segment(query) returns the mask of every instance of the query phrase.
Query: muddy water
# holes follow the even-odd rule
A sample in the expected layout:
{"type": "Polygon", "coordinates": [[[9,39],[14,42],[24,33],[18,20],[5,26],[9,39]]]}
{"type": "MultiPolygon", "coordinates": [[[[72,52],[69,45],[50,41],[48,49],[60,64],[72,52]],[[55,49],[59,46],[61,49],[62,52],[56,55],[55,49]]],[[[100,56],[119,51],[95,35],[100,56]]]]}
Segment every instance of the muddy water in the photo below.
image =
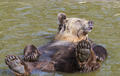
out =
{"type": "Polygon", "coordinates": [[[106,61],[101,65],[102,67],[98,70],[94,72],[84,74],[76,73],[71,74],[61,73],[55,72],[57,73],[35,72],[34,72],[32,76],[116,76],[120,74],[120,2],[116,0],[111,1],[106,0],[98,1],[94,0],[90,2],[89,0],[88,1],[78,0],[5,0],[0,0],[0,76],[13,76],[13,74],[8,68],[5,64],[4,61],[5,56],[11,54],[18,55],[22,55],[25,45],[29,44],[33,44],[37,46],[42,45],[46,43],[51,40],[53,36],[56,32],[57,27],[57,13],[62,12],[66,13],[68,17],[76,17],[83,18],[94,21],[95,26],[93,30],[89,35],[90,38],[97,43],[101,44],[102,45],[108,49],[109,55],[106,61]]]}

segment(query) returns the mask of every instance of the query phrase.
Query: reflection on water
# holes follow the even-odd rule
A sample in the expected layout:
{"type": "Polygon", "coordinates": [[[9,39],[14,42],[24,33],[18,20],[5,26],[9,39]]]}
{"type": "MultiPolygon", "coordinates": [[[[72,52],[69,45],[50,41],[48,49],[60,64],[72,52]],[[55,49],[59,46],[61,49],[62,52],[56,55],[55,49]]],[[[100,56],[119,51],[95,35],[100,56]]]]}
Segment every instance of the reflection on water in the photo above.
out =
{"type": "Polygon", "coordinates": [[[6,55],[11,54],[22,55],[23,53],[23,48],[28,44],[33,44],[37,46],[42,45],[46,43],[51,40],[53,36],[56,32],[57,27],[57,13],[62,12],[66,13],[69,17],[76,17],[83,18],[94,21],[95,26],[93,30],[89,35],[90,38],[97,43],[98,43],[104,46],[108,49],[109,55],[107,60],[103,63],[101,68],[97,71],[85,74],[76,73],[72,74],[60,73],[48,73],[42,72],[38,73],[38,72],[33,74],[33,76],[83,76],[103,76],[101,75],[108,76],[119,75],[120,68],[120,51],[119,53],[120,47],[119,49],[120,43],[120,30],[119,32],[120,26],[120,2],[116,0],[108,2],[107,0],[98,1],[92,0],[93,1],[81,0],[25,0],[17,1],[15,0],[9,1],[0,0],[0,76],[13,76],[13,75],[4,62],[4,59],[6,55]]]}

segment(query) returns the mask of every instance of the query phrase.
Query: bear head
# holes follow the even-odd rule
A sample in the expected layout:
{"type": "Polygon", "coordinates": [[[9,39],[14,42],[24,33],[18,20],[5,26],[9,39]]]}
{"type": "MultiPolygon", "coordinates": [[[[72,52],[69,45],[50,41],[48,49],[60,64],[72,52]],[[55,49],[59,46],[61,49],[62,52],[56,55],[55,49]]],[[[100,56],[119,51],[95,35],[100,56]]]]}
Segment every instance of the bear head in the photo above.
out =
{"type": "Polygon", "coordinates": [[[92,28],[93,30],[93,21],[89,21],[84,19],[76,18],[67,18],[65,14],[63,13],[59,13],[58,15],[58,19],[59,23],[58,32],[55,38],[57,40],[64,40],[72,42],[77,42],[83,40],[84,40],[88,37],[88,33],[91,32],[92,28]]]}

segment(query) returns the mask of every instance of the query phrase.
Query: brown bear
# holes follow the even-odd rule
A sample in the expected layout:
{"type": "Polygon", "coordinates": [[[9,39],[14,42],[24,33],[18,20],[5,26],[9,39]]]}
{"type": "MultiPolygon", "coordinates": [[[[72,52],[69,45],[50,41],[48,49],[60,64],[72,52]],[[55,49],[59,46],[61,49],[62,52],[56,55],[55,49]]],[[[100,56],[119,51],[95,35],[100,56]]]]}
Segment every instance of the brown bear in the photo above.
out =
{"type": "Polygon", "coordinates": [[[94,71],[100,67],[101,62],[102,62],[106,59],[107,55],[107,52],[105,48],[100,45],[98,45],[94,43],[89,39],[88,38],[88,33],[92,30],[93,26],[93,22],[92,21],[88,21],[84,19],[76,18],[67,18],[65,14],[63,13],[59,13],[58,15],[59,25],[57,34],[55,37],[54,41],[50,42],[43,46],[37,48],[33,45],[29,45],[24,48],[24,57],[22,58],[19,57],[14,55],[10,55],[6,56],[5,61],[5,62],[8,66],[15,74],[17,76],[24,76],[31,75],[29,74],[33,72],[31,71],[37,70],[51,72],[55,71],[66,72],[89,72],[94,71]]]}

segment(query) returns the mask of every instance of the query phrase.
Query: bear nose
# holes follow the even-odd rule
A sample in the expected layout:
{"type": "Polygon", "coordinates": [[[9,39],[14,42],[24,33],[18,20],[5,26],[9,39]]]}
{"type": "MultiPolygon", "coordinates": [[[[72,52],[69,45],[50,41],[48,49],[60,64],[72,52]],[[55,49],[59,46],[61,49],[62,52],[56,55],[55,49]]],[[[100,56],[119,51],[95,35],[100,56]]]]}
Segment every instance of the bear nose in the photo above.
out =
{"type": "Polygon", "coordinates": [[[93,27],[89,27],[89,28],[91,31],[93,27]]]}

